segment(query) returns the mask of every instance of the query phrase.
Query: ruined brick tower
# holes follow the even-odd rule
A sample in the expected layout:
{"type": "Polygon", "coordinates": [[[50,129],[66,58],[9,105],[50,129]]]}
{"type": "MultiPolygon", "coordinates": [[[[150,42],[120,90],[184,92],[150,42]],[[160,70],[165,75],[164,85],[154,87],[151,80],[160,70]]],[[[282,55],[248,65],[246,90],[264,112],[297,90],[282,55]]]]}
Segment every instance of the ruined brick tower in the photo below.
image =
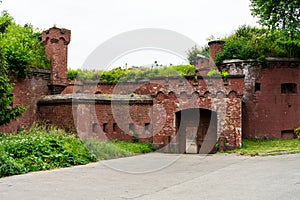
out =
{"type": "Polygon", "coordinates": [[[42,40],[45,45],[45,49],[46,55],[50,60],[51,64],[51,78],[50,82],[49,87],[51,94],[60,94],[68,84],[67,75],[67,67],[68,49],[68,45],[70,41],[71,32],[70,30],[53,27],[47,30],[42,33],[42,40]]]}

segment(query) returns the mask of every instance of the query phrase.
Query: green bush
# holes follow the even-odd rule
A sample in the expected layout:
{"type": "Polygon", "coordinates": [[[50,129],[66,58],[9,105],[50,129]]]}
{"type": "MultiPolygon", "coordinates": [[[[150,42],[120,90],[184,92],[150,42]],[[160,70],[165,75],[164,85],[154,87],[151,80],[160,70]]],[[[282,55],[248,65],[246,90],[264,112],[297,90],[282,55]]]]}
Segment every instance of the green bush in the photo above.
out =
{"type": "Polygon", "coordinates": [[[300,127],[299,127],[294,130],[294,131],[298,138],[299,140],[300,138],[300,127]]]}
{"type": "Polygon", "coordinates": [[[94,156],[88,152],[83,143],[74,135],[69,134],[59,129],[52,127],[49,128],[33,126],[29,131],[22,131],[17,134],[0,134],[0,148],[1,156],[0,177],[17,174],[26,173],[32,171],[36,171],[56,168],[61,167],[68,167],[68,166],[85,164],[97,160],[94,156]]]}
{"type": "Polygon", "coordinates": [[[16,162],[14,158],[10,156],[9,155],[7,152],[2,149],[1,151],[0,149],[0,177],[12,175],[17,174],[21,174],[26,172],[24,165],[25,164],[23,164],[16,162]]]}
{"type": "Polygon", "coordinates": [[[11,16],[6,12],[2,12],[0,19],[0,38],[1,56],[3,60],[1,64],[5,65],[12,75],[18,78],[25,78],[29,67],[35,68],[39,68],[50,69],[50,61],[46,57],[44,47],[44,45],[41,40],[41,32],[37,31],[29,24],[23,26],[16,24],[11,16]]]}

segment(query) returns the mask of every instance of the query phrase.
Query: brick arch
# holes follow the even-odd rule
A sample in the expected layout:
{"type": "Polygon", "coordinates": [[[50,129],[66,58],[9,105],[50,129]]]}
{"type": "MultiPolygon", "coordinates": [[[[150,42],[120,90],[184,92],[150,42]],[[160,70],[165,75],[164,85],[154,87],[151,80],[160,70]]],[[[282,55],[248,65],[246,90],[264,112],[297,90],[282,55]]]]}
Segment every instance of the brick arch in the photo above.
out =
{"type": "Polygon", "coordinates": [[[210,97],[211,96],[211,92],[207,91],[204,92],[204,97],[210,97]]]}
{"type": "Polygon", "coordinates": [[[155,98],[159,101],[163,101],[165,99],[165,95],[163,91],[158,91],[155,96],[155,98]]]}
{"type": "Polygon", "coordinates": [[[174,100],[177,98],[176,95],[176,93],[172,91],[171,91],[167,93],[169,94],[168,95],[169,99],[174,100]]]}
{"type": "Polygon", "coordinates": [[[156,98],[158,95],[164,95],[166,94],[162,91],[158,91],[156,94],[156,98]]]}
{"type": "Polygon", "coordinates": [[[230,98],[234,98],[237,97],[237,92],[235,90],[231,90],[228,94],[229,99],[230,98]]]}
{"type": "Polygon", "coordinates": [[[193,98],[197,99],[201,96],[200,95],[198,91],[194,91],[191,96],[193,98]]]}
{"type": "Polygon", "coordinates": [[[180,98],[185,101],[186,100],[189,98],[188,93],[185,91],[181,91],[180,94],[180,98]]]}
{"type": "Polygon", "coordinates": [[[225,98],[226,96],[225,92],[221,91],[217,91],[216,93],[216,97],[225,98]]]}
{"type": "Polygon", "coordinates": [[[192,95],[196,95],[199,96],[199,92],[198,91],[194,91],[193,93],[192,91],[192,95]]]}
{"type": "Polygon", "coordinates": [[[60,37],[59,40],[62,40],[65,45],[69,44],[69,43],[64,37],[60,37]]]}

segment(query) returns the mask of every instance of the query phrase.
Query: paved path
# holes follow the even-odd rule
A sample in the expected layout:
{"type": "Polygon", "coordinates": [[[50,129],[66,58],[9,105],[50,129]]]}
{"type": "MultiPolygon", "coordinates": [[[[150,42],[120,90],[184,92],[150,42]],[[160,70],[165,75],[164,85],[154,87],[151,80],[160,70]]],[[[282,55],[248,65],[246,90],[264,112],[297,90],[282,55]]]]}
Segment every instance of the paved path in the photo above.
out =
{"type": "Polygon", "coordinates": [[[180,156],[172,154],[165,154],[154,153],[150,154],[99,162],[88,165],[42,172],[32,173],[4,178],[0,179],[0,200],[21,200],[28,199],[32,200],[53,199],[77,199],[88,200],[105,199],[109,200],[118,199],[165,199],[169,200],[178,199],[193,199],[197,200],[206,199],[224,199],[232,200],[237,199],[241,200],[254,199],[269,199],[273,200],[278,199],[296,200],[300,199],[300,154],[278,156],[258,157],[250,157],[220,154],[208,156],[190,155],[184,155],[180,156]]]}

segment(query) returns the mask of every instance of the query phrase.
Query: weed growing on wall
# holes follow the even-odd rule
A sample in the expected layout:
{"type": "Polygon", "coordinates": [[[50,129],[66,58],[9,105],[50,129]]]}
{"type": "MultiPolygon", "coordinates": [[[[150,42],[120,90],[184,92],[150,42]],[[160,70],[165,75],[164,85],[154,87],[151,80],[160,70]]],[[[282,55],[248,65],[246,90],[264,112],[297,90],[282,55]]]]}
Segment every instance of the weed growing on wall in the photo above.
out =
{"type": "Polygon", "coordinates": [[[117,68],[107,71],[99,71],[77,70],[68,70],[68,79],[71,80],[75,79],[75,78],[83,80],[99,80],[105,83],[117,83],[120,81],[135,81],[139,79],[147,79],[155,77],[165,76],[166,77],[170,76],[187,75],[194,75],[194,65],[178,65],[174,66],[170,65],[172,66],[168,66],[156,68],[138,67],[134,67],[123,69],[121,67],[117,68]]]}

